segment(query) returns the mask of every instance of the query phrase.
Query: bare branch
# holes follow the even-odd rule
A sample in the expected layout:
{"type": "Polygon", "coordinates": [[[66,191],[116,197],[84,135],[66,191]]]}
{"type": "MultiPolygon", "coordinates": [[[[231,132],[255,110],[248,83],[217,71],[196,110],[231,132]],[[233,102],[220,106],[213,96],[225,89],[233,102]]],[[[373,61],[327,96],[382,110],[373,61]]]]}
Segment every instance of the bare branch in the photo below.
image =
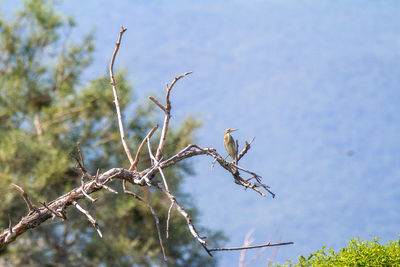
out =
{"type": "Polygon", "coordinates": [[[212,257],[212,255],[206,244],[205,238],[200,236],[195,228],[189,215],[179,204],[176,199],[174,195],[173,195],[168,191],[164,190],[158,183],[157,187],[167,195],[170,200],[176,207],[178,211],[186,220],[189,229],[191,233],[197,241],[201,244],[208,254],[212,257]]]}
{"type": "Polygon", "coordinates": [[[118,194],[118,192],[110,187],[102,184],[95,184],[101,188],[103,188],[112,193],[117,194],[118,194]]]}
{"type": "Polygon", "coordinates": [[[236,164],[233,164],[233,166],[234,166],[240,170],[241,170],[247,173],[252,175],[254,177],[250,177],[252,178],[245,180],[248,181],[254,178],[255,180],[256,178],[257,182],[261,183],[261,176],[260,176],[257,174],[241,167],[236,164]]]}
{"type": "Polygon", "coordinates": [[[151,212],[155,220],[159,241],[163,256],[165,263],[167,260],[167,259],[164,248],[160,230],[159,223],[159,219],[151,205],[141,197],[133,192],[132,192],[128,190],[127,191],[126,180],[123,180],[123,187],[124,193],[132,196],[140,201],[144,203],[151,212]]]}
{"type": "Polygon", "coordinates": [[[245,146],[242,151],[238,154],[237,159],[238,162],[248,151],[251,147],[251,145],[250,147],[251,143],[255,140],[255,137],[253,137],[251,141],[250,142],[249,144],[246,140],[245,142],[245,146]]]}
{"type": "Polygon", "coordinates": [[[73,203],[72,204],[80,211],[86,215],[89,221],[93,226],[96,230],[100,237],[102,238],[102,234],[100,230],[99,226],[96,221],[90,214],[90,213],[81,207],[77,202],[78,201],[73,201],[73,203]]]}
{"type": "MultiPolygon", "coordinates": [[[[111,180],[114,176],[110,176],[102,183],[99,182],[99,171],[98,169],[96,175],[94,179],[96,187],[100,188],[99,189],[103,188],[115,194],[118,194],[118,192],[110,187],[109,187],[104,184],[111,180]]],[[[82,183],[82,193],[87,197],[90,199],[92,199],[85,193],[84,186],[82,183]]],[[[98,199],[94,199],[92,202],[96,201],[98,199]]],[[[83,180],[81,181],[83,182],[83,180]]]]}
{"type": "Polygon", "coordinates": [[[167,86],[166,103],[166,108],[168,111],[169,112],[171,110],[170,95],[171,90],[177,81],[182,78],[190,74],[192,74],[192,71],[191,71],[184,73],[179,76],[174,78],[173,82],[168,86],[168,83],[167,86]]]}
{"type": "Polygon", "coordinates": [[[67,218],[65,214],[61,211],[62,212],[57,212],[50,208],[51,207],[46,206],[48,205],[45,202],[41,203],[43,206],[55,216],[64,219],[62,220],[66,220],[67,218]]]}
{"type": "Polygon", "coordinates": [[[159,145],[156,154],[156,159],[159,160],[161,159],[164,146],[166,137],[167,134],[170,117],[170,114],[168,113],[166,113],[164,119],[162,132],[160,138],[159,145]]]}
{"type": "Polygon", "coordinates": [[[165,189],[164,189],[158,184],[156,184],[158,188],[162,191],[167,195],[171,202],[171,205],[170,210],[172,206],[172,205],[176,205],[177,209],[186,220],[190,231],[192,234],[200,243],[210,256],[212,256],[207,247],[204,238],[200,237],[192,222],[190,217],[186,211],[181,207],[177,201],[175,196],[170,193],[169,188],[162,170],[159,166],[159,162],[155,159],[151,151],[150,143],[148,139],[147,144],[148,144],[149,154],[153,161],[154,166],[157,166],[157,168],[159,172],[162,177],[164,183],[165,189]]]}
{"type": "Polygon", "coordinates": [[[168,112],[165,106],[164,106],[157,100],[153,97],[151,96],[149,96],[149,99],[155,103],[158,107],[164,111],[164,113],[167,113],[168,112]]]}
{"type": "MultiPolygon", "coordinates": [[[[126,141],[113,68],[123,34],[128,29],[121,27],[115,49],[112,56],[109,68],[111,84],[113,92],[121,141],[130,163],[129,169],[119,168],[113,168],[101,174],[97,173],[95,177],[89,174],[86,169],[82,151],[78,142],[79,158],[75,157],[80,169],[82,170],[81,185],[47,204],[43,202],[43,207],[38,209],[32,203],[23,189],[14,184],[27,204],[30,212],[25,216],[13,227],[10,217],[9,228],[0,232],[0,249],[6,246],[29,229],[35,228],[47,220],[56,216],[66,220],[66,209],[72,205],[85,214],[89,221],[93,225],[101,238],[102,236],[99,226],[94,218],[78,204],[78,200],[86,198],[96,201],[89,195],[104,188],[113,193],[119,193],[105,184],[114,179],[122,180],[124,193],[134,197],[146,205],[154,217],[162,253],[165,261],[167,260],[159,225],[159,219],[151,205],[138,195],[131,191],[127,190],[127,183],[138,186],[154,186],[166,194],[171,203],[168,212],[166,232],[166,238],[169,238],[169,223],[172,209],[175,205],[177,210],[185,219],[190,232],[193,236],[203,247],[210,256],[212,251],[235,250],[242,250],[263,247],[293,244],[292,242],[247,246],[236,248],[219,248],[209,249],[206,244],[205,237],[200,237],[189,215],[169,190],[168,184],[163,169],[176,164],[180,161],[192,157],[202,155],[210,155],[213,159],[213,163],[218,162],[220,166],[232,174],[235,182],[246,189],[250,188],[264,197],[263,189],[275,196],[270,190],[268,186],[262,183],[260,176],[237,165],[226,161],[214,148],[210,147],[203,148],[193,144],[187,146],[166,160],[162,159],[163,150],[165,145],[171,114],[170,92],[178,80],[192,73],[187,72],[175,78],[169,86],[167,83],[166,102],[165,106],[153,97],[148,98],[163,111],[165,115],[159,142],[154,156],[151,150],[150,138],[158,128],[157,124],[142,141],[134,159],[133,158],[126,141]],[[151,162],[147,169],[139,172],[137,166],[145,143],[147,143],[151,162]],[[160,173],[163,183],[153,180],[157,173],[160,173]],[[239,171],[246,173],[252,176],[246,180],[242,177],[239,171]],[[83,181],[85,176],[92,180],[87,182],[83,181]]],[[[238,156],[237,160],[243,157],[250,148],[251,143],[246,142],[245,146],[238,156]]],[[[66,115],[61,114],[63,119],[66,115]]],[[[76,110],[73,114],[80,111],[76,110]]],[[[236,144],[238,149],[238,140],[236,144]]]]}
{"type": "Polygon", "coordinates": [[[160,106],[162,106],[159,102],[158,104],[155,102],[160,108],[164,110],[165,114],[165,115],[162,132],[160,138],[159,145],[156,154],[156,160],[158,161],[161,159],[165,141],[168,129],[168,128],[170,117],[171,104],[169,99],[171,90],[177,81],[182,78],[192,73],[193,72],[187,72],[175,78],[171,84],[172,85],[167,86],[166,103],[165,110],[160,106]]]}
{"type": "Polygon", "coordinates": [[[145,143],[148,141],[157,129],[158,127],[158,123],[157,125],[153,127],[153,128],[142,141],[142,142],[139,147],[135,157],[135,161],[131,165],[129,169],[130,171],[135,170],[137,170],[137,163],[138,165],[140,155],[145,143]]]}
{"type": "Polygon", "coordinates": [[[217,251],[230,251],[239,250],[250,249],[268,247],[277,246],[290,245],[295,243],[293,242],[275,243],[269,243],[271,242],[264,244],[260,245],[250,246],[239,247],[225,248],[213,248],[209,249],[210,252],[217,251]]]}
{"type": "MultiPolygon", "coordinates": [[[[81,170],[84,175],[85,176],[92,180],[95,180],[95,178],[90,175],[85,168],[84,164],[83,166],[83,161],[81,164],[80,158],[79,160],[76,156],[72,155],[73,157],[76,161],[78,165],[79,169],[81,169],[81,170]]],[[[83,178],[82,176],[81,181],[83,178]]],[[[81,158],[83,159],[82,156],[81,158]]]]}
{"type": "Polygon", "coordinates": [[[22,187],[19,186],[15,184],[12,184],[19,192],[22,197],[26,203],[30,212],[37,212],[38,210],[36,206],[31,202],[27,194],[22,187]]]}
{"type": "MultiPolygon", "coordinates": [[[[36,209],[39,212],[29,212],[26,216],[22,217],[18,223],[12,228],[14,234],[10,235],[8,228],[0,232],[0,249],[6,247],[9,243],[13,242],[16,238],[24,233],[28,230],[37,227],[47,220],[53,217],[54,215],[49,209],[58,212],[64,212],[68,206],[73,205],[73,202],[86,198],[82,190],[82,185],[76,188],[52,201],[47,204],[47,208],[45,207],[36,209]]],[[[140,176],[140,174],[136,172],[131,172],[121,168],[113,168],[99,175],[98,182],[101,184],[109,182],[113,178],[124,179],[133,184],[140,176]]],[[[85,183],[84,189],[86,193],[90,194],[101,189],[101,187],[97,186],[95,180],[85,183]]]]}
{"type": "Polygon", "coordinates": [[[13,234],[12,227],[12,221],[10,213],[8,216],[9,218],[9,228],[8,228],[11,234],[12,232],[13,234]]]}
{"type": "Polygon", "coordinates": [[[168,213],[166,224],[166,239],[170,238],[169,237],[169,225],[171,212],[174,205],[174,202],[171,202],[171,204],[169,208],[168,213]]]}
{"type": "Polygon", "coordinates": [[[97,185],[98,183],[99,185],[99,179],[98,181],[99,177],[99,169],[97,169],[95,179],[94,179],[97,185]]]}
{"type": "Polygon", "coordinates": [[[114,51],[112,57],[109,70],[110,72],[110,76],[112,88],[114,96],[114,100],[116,108],[119,127],[121,138],[122,143],[126,154],[129,160],[130,164],[133,164],[134,161],[131,153],[127,144],[125,137],[123,124],[122,119],[122,117],[119,104],[118,95],[116,87],[116,84],[113,71],[113,67],[115,59],[116,56],[119,49],[120,44],[123,33],[128,29],[122,26],[121,25],[121,30],[119,34],[118,40],[114,51]]]}
{"type": "Polygon", "coordinates": [[[157,166],[157,170],[158,168],[160,174],[162,177],[165,188],[166,191],[170,192],[168,186],[168,185],[163,172],[161,168],[159,167],[159,163],[154,157],[152,153],[149,139],[148,138],[147,142],[150,158],[152,159],[154,166],[157,166]]]}
{"type": "MultiPolygon", "coordinates": [[[[91,197],[86,193],[84,188],[85,184],[84,179],[85,175],[84,173],[81,177],[81,188],[82,192],[90,201],[94,202],[98,199],[94,199],[91,197]]],[[[82,158],[82,162],[83,162],[83,158],[81,157],[82,158]]]]}
{"type": "MultiPolygon", "coordinates": [[[[249,188],[261,194],[263,193],[256,188],[260,187],[265,189],[269,188],[266,185],[254,184],[242,178],[237,171],[237,168],[230,163],[225,161],[217,152],[214,148],[202,148],[196,145],[191,144],[169,158],[158,163],[154,162],[155,165],[148,168],[140,172],[127,170],[122,168],[113,168],[101,174],[97,174],[95,179],[85,183],[84,187],[80,186],[54,200],[49,202],[48,207],[55,211],[64,210],[75,201],[86,198],[83,191],[88,195],[103,188],[98,185],[104,185],[113,179],[120,179],[135,185],[144,186],[150,186],[154,184],[149,178],[154,176],[159,171],[158,166],[162,169],[172,166],[185,159],[195,156],[204,155],[208,155],[216,159],[221,166],[232,174],[238,184],[246,188],[249,188]]],[[[10,235],[8,229],[4,230],[0,233],[0,248],[4,247],[15,240],[19,236],[29,229],[34,228],[55,215],[43,206],[37,213],[30,213],[21,219],[19,223],[13,227],[14,235],[10,235]]],[[[205,244],[205,242],[197,233],[191,222],[190,218],[183,208],[177,205],[177,210],[186,220],[191,233],[200,243],[205,244]]],[[[177,203],[174,196],[169,193],[168,196],[172,203],[177,203]]]]}
{"type": "Polygon", "coordinates": [[[9,242],[12,238],[15,238],[16,234],[13,230],[12,224],[12,220],[10,214],[8,215],[9,217],[9,226],[7,230],[6,228],[7,232],[4,238],[5,240],[5,242],[9,242]]]}
{"type": "Polygon", "coordinates": [[[77,142],[77,147],[81,162],[82,163],[82,167],[85,168],[84,158],[83,157],[81,149],[80,142],[77,142]]]}
{"type": "MultiPolygon", "coordinates": [[[[186,147],[170,158],[160,163],[160,166],[162,169],[167,167],[173,165],[182,160],[193,156],[202,155],[209,155],[213,157],[220,165],[222,167],[231,173],[234,178],[236,183],[244,187],[245,188],[249,188],[255,191],[262,196],[266,196],[263,192],[258,189],[260,187],[267,191],[274,197],[276,195],[271,191],[270,191],[268,186],[264,184],[260,183],[252,183],[248,180],[241,177],[238,171],[237,165],[233,165],[231,162],[227,162],[220,154],[218,154],[214,148],[202,148],[193,144],[191,144],[186,147]]],[[[260,176],[256,174],[257,177],[261,177],[260,176]]]]}

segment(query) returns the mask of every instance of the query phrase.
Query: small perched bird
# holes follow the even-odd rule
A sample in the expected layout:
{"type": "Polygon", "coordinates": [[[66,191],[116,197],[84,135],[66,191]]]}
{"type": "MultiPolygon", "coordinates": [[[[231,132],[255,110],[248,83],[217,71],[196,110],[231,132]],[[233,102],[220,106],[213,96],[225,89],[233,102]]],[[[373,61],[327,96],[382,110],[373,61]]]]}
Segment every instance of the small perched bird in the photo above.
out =
{"type": "Polygon", "coordinates": [[[229,128],[225,130],[224,135],[224,145],[226,150],[228,154],[232,159],[234,164],[236,164],[237,158],[237,149],[235,141],[231,135],[229,134],[232,132],[237,130],[239,129],[231,129],[229,128]]]}

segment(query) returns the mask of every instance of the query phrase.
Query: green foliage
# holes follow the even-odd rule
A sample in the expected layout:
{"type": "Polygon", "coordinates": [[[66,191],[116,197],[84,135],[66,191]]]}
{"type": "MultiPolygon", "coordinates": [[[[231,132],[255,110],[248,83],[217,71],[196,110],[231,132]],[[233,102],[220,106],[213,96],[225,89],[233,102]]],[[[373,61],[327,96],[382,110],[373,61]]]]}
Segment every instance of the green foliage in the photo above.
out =
{"type": "MultiPolygon", "coordinates": [[[[94,45],[92,33],[84,37],[81,42],[72,42],[68,37],[75,24],[71,18],[56,13],[50,1],[40,0],[27,0],[23,9],[16,14],[13,21],[7,21],[0,15],[0,199],[0,226],[7,227],[9,213],[15,222],[27,213],[25,204],[11,184],[16,183],[24,188],[37,206],[39,202],[48,202],[80,184],[80,172],[76,167],[72,155],[77,154],[76,142],[80,141],[88,170],[94,175],[98,168],[101,172],[113,167],[128,167],[129,163],[123,151],[119,134],[109,77],[105,75],[82,85],[83,71],[90,63],[94,45]]],[[[160,265],[162,258],[153,216],[145,206],[131,197],[123,194],[116,196],[107,192],[99,192],[94,196],[99,200],[93,204],[83,200],[79,202],[99,221],[105,238],[99,238],[96,232],[84,216],[72,208],[68,208],[68,220],[64,222],[55,219],[27,232],[6,248],[0,251],[0,265],[5,262],[11,266],[129,266],[136,265],[145,266],[160,265]]],[[[116,78],[128,144],[134,152],[146,134],[154,125],[162,120],[152,106],[134,103],[135,108],[127,106],[131,103],[132,89],[123,70],[116,74],[116,78]]],[[[190,234],[183,218],[172,211],[170,238],[166,245],[169,262],[172,266],[213,266],[216,260],[206,255],[190,234]]],[[[182,162],[165,171],[171,189],[196,222],[198,213],[189,196],[181,191],[183,176],[193,174],[190,163],[182,162]]],[[[171,155],[193,141],[194,134],[200,123],[189,116],[180,126],[171,128],[168,137],[164,157],[171,155]]],[[[131,189],[151,203],[160,218],[160,228],[164,230],[170,200],[158,192],[136,187],[131,189]]],[[[199,226],[200,233],[208,235],[211,243],[223,240],[221,233],[213,233],[199,226]]],[[[149,166],[149,155],[144,149],[138,168],[141,170],[149,166]]],[[[121,185],[116,181],[110,185],[121,192],[121,185]]],[[[153,146],[160,136],[155,134],[153,146]]]]}
{"type": "Polygon", "coordinates": [[[327,249],[325,246],[321,249],[309,255],[308,257],[301,256],[300,255],[298,265],[290,261],[285,266],[341,266],[369,266],[373,267],[378,266],[400,266],[400,236],[398,242],[390,241],[385,245],[379,244],[379,238],[376,238],[372,241],[365,241],[359,238],[350,240],[348,246],[340,250],[340,252],[336,252],[332,249],[327,249]]]}

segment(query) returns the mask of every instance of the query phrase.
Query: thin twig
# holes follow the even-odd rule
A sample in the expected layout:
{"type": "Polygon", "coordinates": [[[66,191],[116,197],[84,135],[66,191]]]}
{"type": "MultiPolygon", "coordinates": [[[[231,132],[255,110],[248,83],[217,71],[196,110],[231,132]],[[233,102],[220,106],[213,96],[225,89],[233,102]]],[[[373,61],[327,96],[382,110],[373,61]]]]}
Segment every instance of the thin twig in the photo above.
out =
{"type": "Polygon", "coordinates": [[[83,168],[85,168],[84,158],[83,157],[81,149],[80,142],[77,142],[77,147],[80,158],[80,159],[82,163],[83,168]]]}
{"type": "Polygon", "coordinates": [[[5,242],[9,242],[16,234],[13,230],[11,217],[10,214],[8,214],[9,218],[9,223],[8,232],[4,239],[5,239],[5,242]]]}
{"type": "MultiPolygon", "coordinates": [[[[101,183],[98,181],[99,177],[99,170],[98,168],[96,175],[94,179],[95,183],[95,185],[99,188],[103,188],[115,194],[118,194],[118,192],[110,187],[105,185],[105,184],[115,176],[119,174],[118,173],[114,174],[115,175],[110,176],[102,183],[101,183]]],[[[85,195],[86,196],[85,192],[84,187],[82,187],[82,191],[85,195]]]]}
{"type": "Polygon", "coordinates": [[[167,134],[170,117],[170,115],[168,111],[165,115],[164,121],[163,124],[163,128],[161,134],[158,148],[156,154],[156,159],[159,160],[161,159],[163,150],[166,137],[167,134]]]}
{"type": "Polygon", "coordinates": [[[66,220],[67,219],[66,215],[62,212],[57,212],[52,209],[49,207],[48,206],[45,202],[40,203],[55,216],[64,219],[62,220],[66,220]]]}
{"type": "Polygon", "coordinates": [[[168,185],[163,172],[161,168],[159,167],[159,163],[155,158],[152,153],[149,139],[148,138],[147,143],[150,157],[153,161],[155,167],[156,165],[158,169],[163,181],[165,188],[165,190],[169,192],[169,190],[168,185]]]}
{"type": "MultiPolygon", "coordinates": [[[[158,169],[161,176],[162,177],[165,188],[166,193],[169,194],[171,194],[170,193],[167,182],[165,178],[164,174],[162,170],[159,166],[159,162],[155,159],[152,153],[150,144],[150,140],[148,138],[147,143],[150,157],[155,165],[156,166],[158,166],[158,169]]],[[[175,203],[172,200],[171,203],[168,213],[167,221],[166,226],[166,239],[170,238],[169,237],[169,223],[171,210],[175,203]]]]}
{"type": "Polygon", "coordinates": [[[99,176],[99,169],[97,169],[95,179],[96,184],[99,184],[99,180],[98,182],[99,176]]]}
{"type": "Polygon", "coordinates": [[[12,221],[11,216],[12,215],[8,214],[9,220],[9,228],[8,228],[11,235],[13,233],[12,228],[12,221]]]}
{"type": "Polygon", "coordinates": [[[174,202],[171,202],[171,204],[169,208],[168,213],[166,224],[166,239],[170,238],[169,237],[169,225],[171,212],[174,205],[174,202]]]}
{"type": "Polygon", "coordinates": [[[166,107],[161,104],[158,100],[151,96],[149,96],[149,99],[152,101],[161,109],[166,113],[167,113],[167,111],[166,107]]]}
{"type": "Polygon", "coordinates": [[[217,158],[214,158],[214,159],[210,167],[212,169],[213,169],[215,164],[217,160],[217,158]]]}
{"type": "Polygon", "coordinates": [[[30,212],[37,212],[38,210],[36,206],[32,203],[27,194],[22,187],[19,186],[13,183],[12,185],[17,189],[27,205],[30,212]]]}
{"type": "Polygon", "coordinates": [[[133,164],[134,160],[127,144],[125,137],[123,124],[122,119],[122,117],[119,104],[118,95],[116,87],[116,84],[113,71],[113,67],[115,59],[116,56],[120,46],[121,40],[123,33],[128,29],[122,26],[121,25],[121,30],[119,34],[118,40],[116,44],[115,50],[114,50],[110,64],[110,69],[109,67],[111,83],[114,96],[114,100],[116,108],[119,127],[121,138],[122,143],[126,154],[129,160],[130,164],[133,164]]]}
{"type": "Polygon", "coordinates": [[[157,183],[157,187],[167,195],[170,200],[176,207],[178,211],[186,220],[189,229],[191,233],[197,241],[201,244],[208,254],[212,257],[212,255],[206,244],[205,238],[200,236],[192,222],[192,221],[189,215],[179,204],[176,199],[174,195],[164,189],[158,184],[157,183]]]}
{"type": "Polygon", "coordinates": [[[168,86],[168,83],[167,86],[166,103],[166,107],[169,112],[171,109],[170,98],[169,98],[171,90],[177,81],[182,78],[192,73],[192,71],[191,71],[184,73],[179,76],[174,78],[173,82],[168,86]]]}
{"type": "Polygon", "coordinates": [[[208,250],[210,251],[232,251],[237,250],[250,249],[266,247],[278,246],[289,245],[294,244],[294,242],[285,242],[283,243],[269,243],[261,245],[252,246],[242,247],[224,248],[212,248],[208,250]]]}
{"type": "Polygon", "coordinates": [[[74,159],[76,160],[79,167],[80,170],[81,168],[82,173],[87,177],[92,180],[95,180],[95,178],[87,172],[87,171],[84,166],[81,162],[80,159],[79,159],[75,156],[73,154],[74,159]]]}
{"type": "Polygon", "coordinates": [[[162,240],[159,224],[159,219],[157,215],[151,205],[140,196],[131,191],[127,190],[126,184],[126,180],[123,180],[123,187],[124,193],[132,196],[140,201],[144,203],[151,212],[155,220],[159,241],[163,256],[165,262],[167,261],[167,257],[166,256],[165,251],[162,240]]]}
{"type": "Polygon", "coordinates": [[[93,226],[96,230],[100,237],[102,238],[102,234],[100,230],[99,226],[96,221],[90,214],[90,213],[80,206],[77,202],[78,201],[73,201],[72,204],[80,211],[86,215],[89,221],[93,226]]]}
{"type": "Polygon", "coordinates": [[[261,183],[261,179],[260,179],[261,177],[257,174],[253,172],[243,168],[243,167],[238,166],[237,164],[233,164],[233,166],[234,166],[240,170],[241,170],[249,174],[253,175],[252,179],[253,178],[254,178],[258,181],[257,182],[261,183]]]}
{"type": "Polygon", "coordinates": [[[139,161],[139,157],[144,146],[144,145],[151,137],[157,129],[159,125],[157,123],[157,125],[153,127],[153,128],[142,141],[142,143],[140,145],[136,154],[134,162],[131,165],[129,169],[130,171],[135,170],[137,170],[137,165],[139,161]]]}
{"type": "MultiPolygon", "coordinates": [[[[94,202],[98,199],[94,199],[87,194],[84,187],[85,187],[85,184],[84,179],[85,175],[83,174],[81,177],[81,189],[82,193],[91,201],[94,202]]],[[[81,156],[82,161],[83,163],[83,159],[81,156]]]]}
{"type": "Polygon", "coordinates": [[[110,187],[102,184],[95,184],[98,186],[107,190],[112,193],[117,194],[118,194],[118,192],[110,187]]]}
{"type": "Polygon", "coordinates": [[[241,152],[239,153],[237,157],[238,161],[246,154],[251,147],[251,145],[250,147],[251,143],[255,140],[255,137],[254,136],[250,142],[249,144],[246,140],[245,142],[245,146],[241,152]]]}

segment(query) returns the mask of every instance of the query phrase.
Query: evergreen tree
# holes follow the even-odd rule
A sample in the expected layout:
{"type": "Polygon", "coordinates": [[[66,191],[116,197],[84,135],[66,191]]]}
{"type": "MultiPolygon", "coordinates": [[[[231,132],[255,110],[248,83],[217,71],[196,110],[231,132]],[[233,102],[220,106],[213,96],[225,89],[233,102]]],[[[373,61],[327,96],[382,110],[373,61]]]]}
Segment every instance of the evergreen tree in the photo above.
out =
{"type": "MultiPolygon", "coordinates": [[[[93,34],[89,34],[76,44],[68,39],[69,33],[75,25],[73,20],[56,12],[48,0],[27,0],[11,22],[0,15],[0,225],[7,228],[9,215],[16,221],[26,214],[26,206],[16,190],[12,187],[12,183],[20,185],[26,190],[35,204],[52,200],[79,185],[81,173],[76,167],[72,156],[77,154],[76,143],[80,142],[87,168],[94,174],[97,170],[104,171],[113,167],[125,167],[129,166],[120,141],[109,77],[105,75],[86,83],[82,83],[84,70],[91,63],[94,46],[93,34]]],[[[73,208],[68,208],[68,220],[61,222],[58,218],[24,234],[6,248],[0,251],[0,263],[12,266],[102,266],[149,266],[162,264],[162,256],[153,216],[144,204],[126,195],[115,195],[103,190],[93,196],[99,199],[93,204],[85,200],[79,201],[99,222],[104,235],[102,240],[84,216],[73,208]]],[[[173,211],[171,221],[170,237],[166,245],[169,266],[215,266],[215,260],[207,255],[190,234],[183,218],[173,211]]],[[[132,103],[132,89],[123,71],[116,74],[121,110],[124,114],[127,140],[133,152],[157,120],[157,114],[151,106],[134,104],[135,109],[128,105],[132,103]]],[[[165,170],[171,191],[176,195],[195,221],[198,213],[188,194],[184,194],[181,189],[182,181],[185,176],[193,174],[191,165],[185,161],[165,170]]],[[[170,129],[164,153],[166,158],[193,141],[194,133],[200,122],[188,117],[181,126],[170,129]]],[[[143,188],[130,189],[144,197],[155,209],[160,219],[161,229],[165,229],[165,223],[170,201],[160,193],[143,188]]],[[[148,155],[144,149],[138,169],[143,169],[149,165],[148,155]]],[[[209,241],[221,239],[221,233],[212,233],[206,229],[199,229],[203,233],[208,233],[209,241]]],[[[121,192],[120,183],[111,184],[117,190],[121,192]]]]}

